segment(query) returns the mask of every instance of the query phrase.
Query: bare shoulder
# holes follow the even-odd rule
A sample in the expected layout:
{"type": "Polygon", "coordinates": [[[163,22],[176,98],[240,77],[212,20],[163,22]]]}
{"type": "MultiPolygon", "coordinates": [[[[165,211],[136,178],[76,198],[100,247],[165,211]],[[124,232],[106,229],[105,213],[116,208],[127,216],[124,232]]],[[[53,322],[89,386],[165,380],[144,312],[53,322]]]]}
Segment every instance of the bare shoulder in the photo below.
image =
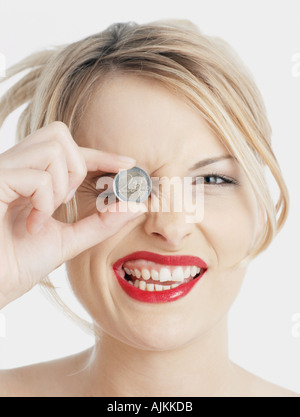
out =
{"type": "Polygon", "coordinates": [[[238,376],[238,378],[240,385],[240,395],[247,397],[300,397],[300,394],[294,392],[283,388],[275,384],[269,382],[249,372],[236,364],[232,363],[234,370],[238,376]]]}
{"type": "Polygon", "coordinates": [[[59,359],[7,370],[0,370],[0,397],[52,397],[75,396],[79,394],[80,384],[78,384],[78,375],[84,366],[89,350],[73,355],[59,359]]]}

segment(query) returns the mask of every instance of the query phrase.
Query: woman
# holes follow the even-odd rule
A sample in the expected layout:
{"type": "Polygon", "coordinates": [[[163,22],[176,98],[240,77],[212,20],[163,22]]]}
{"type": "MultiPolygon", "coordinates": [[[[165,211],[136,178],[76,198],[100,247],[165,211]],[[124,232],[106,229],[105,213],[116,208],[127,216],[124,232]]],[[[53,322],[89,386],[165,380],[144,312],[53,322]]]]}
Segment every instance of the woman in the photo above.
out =
{"type": "MultiPolygon", "coordinates": [[[[71,357],[0,372],[0,392],[5,396],[296,396],[251,374],[229,361],[227,345],[227,314],[241,286],[249,261],[266,248],[283,225],[287,215],[288,193],[270,143],[271,131],[261,96],[250,75],[225,42],[201,34],[193,24],[180,21],[162,21],[148,24],[115,24],[100,33],[73,44],[32,55],[10,70],[8,76],[31,69],[3,98],[0,104],[0,124],[17,107],[28,102],[17,126],[20,143],[0,156],[1,245],[0,304],[2,308],[40,282],[54,293],[46,275],[65,262],[72,289],[92,318],[96,342],[94,347],[71,357]],[[199,222],[186,222],[185,210],[155,211],[142,202],[129,210],[99,213],[96,204],[99,194],[98,179],[108,173],[113,176],[121,169],[128,169],[135,165],[142,167],[152,177],[183,177],[201,178],[204,192],[203,217],[199,222]],[[265,176],[266,167],[270,170],[279,187],[279,199],[275,204],[271,198],[265,176]],[[119,159],[117,154],[126,155],[134,160],[119,159]]],[[[126,202],[117,202],[112,206],[120,208],[126,202]]]]}

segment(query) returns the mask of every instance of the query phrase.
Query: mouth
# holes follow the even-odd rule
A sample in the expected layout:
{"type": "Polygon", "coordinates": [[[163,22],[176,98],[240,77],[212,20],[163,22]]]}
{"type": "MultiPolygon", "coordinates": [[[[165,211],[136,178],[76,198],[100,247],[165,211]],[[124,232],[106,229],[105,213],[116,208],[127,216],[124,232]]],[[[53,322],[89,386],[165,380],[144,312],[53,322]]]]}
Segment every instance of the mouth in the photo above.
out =
{"type": "Polygon", "coordinates": [[[129,255],[117,261],[113,266],[114,272],[123,290],[130,296],[140,301],[153,302],[158,302],[173,301],[187,294],[206,272],[207,266],[203,260],[197,257],[180,255],[181,256],[165,256],[156,254],[151,252],[141,251],[129,255]]]}

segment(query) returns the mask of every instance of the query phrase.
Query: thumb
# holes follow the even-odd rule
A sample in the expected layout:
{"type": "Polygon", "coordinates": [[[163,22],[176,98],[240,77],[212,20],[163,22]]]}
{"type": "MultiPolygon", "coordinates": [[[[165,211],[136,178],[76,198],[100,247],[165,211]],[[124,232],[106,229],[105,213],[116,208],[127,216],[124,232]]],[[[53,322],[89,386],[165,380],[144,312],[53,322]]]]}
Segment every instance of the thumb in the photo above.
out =
{"type": "Polygon", "coordinates": [[[143,203],[125,202],[119,202],[109,206],[105,211],[98,212],[75,223],[62,225],[62,250],[63,262],[73,258],[85,250],[100,243],[116,233],[130,221],[138,217],[148,211],[147,207],[143,203]]]}

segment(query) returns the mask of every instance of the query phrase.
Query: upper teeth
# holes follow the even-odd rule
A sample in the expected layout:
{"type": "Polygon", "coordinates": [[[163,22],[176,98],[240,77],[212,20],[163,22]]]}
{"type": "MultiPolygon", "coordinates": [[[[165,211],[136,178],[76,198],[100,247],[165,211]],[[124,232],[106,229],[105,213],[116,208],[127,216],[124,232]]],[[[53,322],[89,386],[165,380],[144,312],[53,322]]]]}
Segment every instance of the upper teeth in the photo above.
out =
{"type": "Polygon", "coordinates": [[[129,275],[136,276],[134,277],[138,278],[142,277],[145,281],[151,278],[158,281],[162,282],[169,281],[181,282],[185,279],[191,276],[193,277],[200,273],[201,268],[194,266],[178,266],[174,269],[163,265],[159,271],[155,269],[142,268],[141,270],[137,268],[131,269],[124,267],[125,272],[129,275]]]}

